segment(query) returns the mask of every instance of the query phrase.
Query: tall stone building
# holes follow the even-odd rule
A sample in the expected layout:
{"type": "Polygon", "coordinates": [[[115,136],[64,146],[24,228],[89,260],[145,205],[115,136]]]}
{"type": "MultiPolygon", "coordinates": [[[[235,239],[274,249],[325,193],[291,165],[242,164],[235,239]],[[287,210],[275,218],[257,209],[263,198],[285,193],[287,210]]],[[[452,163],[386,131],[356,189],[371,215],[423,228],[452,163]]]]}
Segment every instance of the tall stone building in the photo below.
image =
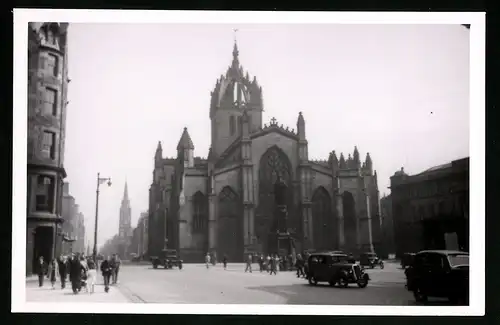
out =
{"type": "Polygon", "coordinates": [[[406,252],[415,252],[425,249],[448,249],[469,251],[469,158],[464,158],[431,168],[415,175],[407,175],[402,168],[391,177],[391,197],[396,249],[396,253],[399,257],[406,252]]]}
{"type": "Polygon", "coordinates": [[[43,23],[28,23],[28,131],[27,154],[27,222],[26,245],[26,269],[28,274],[32,272],[35,260],[41,255],[47,260],[58,254],[61,248],[61,231],[60,226],[63,220],[61,216],[63,180],[66,176],[64,165],[64,144],[68,80],[67,57],[67,23],[59,23],[43,22],[43,23]]]}
{"type": "Polygon", "coordinates": [[[124,193],[121,203],[119,221],[119,231],[118,236],[120,240],[120,248],[116,253],[123,257],[128,255],[127,249],[130,243],[130,240],[132,236],[131,215],[131,211],[130,202],[128,194],[128,187],[127,182],[125,182],[124,193]]]}
{"type": "Polygon", "coordinates": [[[394,223],[392,211],[392,202],[391,195],[384,195],[380,200],[380,206],[382,222],[381,237],[382,245],[381,250],[377,253],[384,258],[387,258],[389,254],[395,254],[396,252],[395,244],[394,239],[394,223]]]}
{"type": "Polygon", "coordinates": [[[219,77],[211,94],[209,115],[211,126],[211,144],[207,159],[196,157],[194,151],[195,147],[186,127],[182,132],[175,157],[164,158],[161,143],[158,144],[154,158],[153,181],[150,188],[149,219],[149,255],[158,255],[165,244],[166,238],[168,248],[177,248],[185,261],[202,261],[207,251],[216,251],[219,257],[226,253],[230,261],[241,261],[247,252],[274,253],[278,251],[277,230],[287,229],[296,240],[296,249],[340,249],[354,253],[373,250],[377,244],[380,226],[377,179],[370,154],[363,162],[357,147],[347,157],[332,150],[327,160],[313,161],[309,159],[305,117],[298,113],[296,130],[279,124],[274,117],[267,125],[262,122],[263,102],[263,91],[256,78],[251,79],[240,64],[238,48],[235,42],[232,61],[225,74],[219,77]],[[287,185],[287,199],[288,215],[285,221],[274,218],[274,185],[279,176],[287,185]]]}
{"type": "Polygon", "coordinates": [[[79,206],[76,202],[75,198],[69,193],[69,183],[65,182],[63,186],[62,211],[62,216],[64,221],[62,225],[62,244],[60,252],[64,254],[68,254],[72,252],[85,252],[85,220],[83,213],[79,211],[79,206]]]}

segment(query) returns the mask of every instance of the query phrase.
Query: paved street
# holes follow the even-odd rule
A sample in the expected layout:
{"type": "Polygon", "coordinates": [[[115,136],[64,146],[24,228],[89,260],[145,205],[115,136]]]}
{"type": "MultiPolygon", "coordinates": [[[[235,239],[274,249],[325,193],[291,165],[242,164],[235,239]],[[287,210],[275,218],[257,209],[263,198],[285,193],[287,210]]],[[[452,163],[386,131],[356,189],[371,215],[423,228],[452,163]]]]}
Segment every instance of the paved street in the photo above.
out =
{"type": "Polygon", "coordinates": [[[89,294],[82,292],[76,295],[71,291],[71,284],[67,284],[66,288],[62,290],[58,281],[56,289],[52,289],[49,281],[45,281],[44,286],[40,288],[38,285],[38,280],[35,278],[28,279],[26,283],[26,302],[36,302],[51,303],[55,302],[74,303],[78,302],[93,303],[123,303],[132,302],[121,291],[114,287],[107,293],[104,292],[104,287],[102,283],[102,277],[100,277],[93,294],[89,294]]]}
{"type": "Polygon", "coordinates": [[[387,263],[384,270],[376,269],[368,270],[372,280],[366,289],[361,289],[353,284],[345,289],[325,285],[310,286],[305,279],[297,279],[293,272],[281,272],[276,276],[258,272],[244,273],[244,264],[234,264],[229,266],[228,270],[223,270],[222,266],[211,267],[208,271],[203,264],[186,264],[183,270],[175,270],[154,269],[148,265],[124,265],[120,272],[120,282],[119,287],[126,296],[135,302],[150,303],[196,303],[233,304],[304,304],[337,305],[345,304],[356,305],[414,305],[413,295],[404,288],[405,277],[403,271],[399,268],[399,264],[387,263]]]}

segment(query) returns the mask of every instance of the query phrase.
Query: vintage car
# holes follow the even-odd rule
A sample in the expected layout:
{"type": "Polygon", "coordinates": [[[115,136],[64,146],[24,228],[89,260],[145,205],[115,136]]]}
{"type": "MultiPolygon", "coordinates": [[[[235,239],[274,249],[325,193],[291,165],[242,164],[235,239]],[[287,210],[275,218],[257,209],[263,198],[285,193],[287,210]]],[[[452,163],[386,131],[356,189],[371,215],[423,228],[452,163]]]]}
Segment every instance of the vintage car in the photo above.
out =
{"type": "Polygon", "coordinates": [[[448,298],[452,303],[463,304],[468,304],[469,296],[469,256],[468,252],[443,250],[425,250],[416,254],[412,265],[404,271],[407,279],[406,288],[410,291],[412,291],[417,302],[426,302],[429,297],[435,297],[448,298]]]}
{"type": "Polygon", "coordinates": [[[360,265],[363,267],[368,267],[373,269],[375,266],[379,266],[382,270],[384,268],[384,264],[382,260],[378,257],[376,253],[370,252],[365,252],[367,253],[362,253],[360,256],[360,265]]]}
{"type": "Polygon", "coordinates": [[[406,269],[408,267],[412,265],[415,255],[415,253],[404,253],[401,259],[401,263],[400,264],[402,269],[406,269]]]}
{"type": "Polygon", "coordinates": [[[157,267],[161,265],[162,266],[166,269],[171,269],[175,267],[178,267],[180,271],[181,270],[183,266],[182,264],[182,260],[178,258],[177,251],[174,249],[163,249],[160,257],[154,256],[151,257],[151,261],[154,269],[159,268],[157,267]]]}
{"type": "Polygon", "coordinates": [[[332,286],[338,285],[345,288],[351,283],[356,283],[360,288],[364,288],[367,286],[370,279],[367,273],[362,270],[358,264],[349,262],[349,257],[345,254],[337,254],[329,252],[311,254],[308,259],[308,268],[306,277],[311,285],[315,285],[319,282],[327,282],[332,286]]]}

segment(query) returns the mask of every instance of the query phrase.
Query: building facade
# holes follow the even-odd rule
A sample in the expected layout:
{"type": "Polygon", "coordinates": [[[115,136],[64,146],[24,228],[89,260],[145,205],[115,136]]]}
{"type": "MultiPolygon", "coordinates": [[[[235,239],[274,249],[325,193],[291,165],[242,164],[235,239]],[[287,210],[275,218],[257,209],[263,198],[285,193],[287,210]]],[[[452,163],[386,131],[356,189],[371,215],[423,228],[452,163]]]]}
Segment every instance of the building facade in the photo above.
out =
{"type": "Polygon", "coordinates": [[[32,273],[35,261],[42,255],[47,261],[60,252],[62,239],[61,226],[63,219],[61,215],[63,180],[66,176],[64,165],[64,145],[68,79],[67,62],[67,23],[45,23],[28,23],[28,131],[27,154],[27,199],[26,270],[28,274],[32,273]]]}
{"type": "Polygon", "coordinates": [[[379,252],[380,257],[387,258],[389,254],[396,254],[396,249],[394,235],[394,222],[392,214],[392,202],[391,195],[384,195],[380,200],[380,206],[382,222],[381,230],[382,234],[382,246],[379,252]]]}
{"type": "Polygon", "coordinates": [[[262,89],[254,76],[252,80],[239,63],[239,52],[235,42],[232,62],[226,73],[217,80],[210,102],[211,144],[207,159],[195,157],[193,143],[185,127],[177,147],[177,156],[164,159],[161,143],[158,144],[154,160],[153,180],[150,190],[149,219],[149,255],[158,255],[166,241],[168,248],[177,248],[185,261],[202,261],[207,251],[214,251],[220,256],[227,254],[229,261],[242,261],[245,254],[252,252],[273,253],[278,252],[277,230],[287,231],[294,237],[297,251],[308,249],[340,249],[350,252],[373,251],[379,243],[380,225],[377,178],[370,155],[362,162],[357,147],[347,158],[332,151],[327,160],[313,161],[309,159],[305,117],[298,113],[297,130],[279,124],[274,117],[267,125],[262,122],[263,102],[262,89]],[[273,190],[278,177],[286,183],[288,217],[283,220],[276,220],[273,190]]]}
{"type": "Polygon", "coordinates": [[[63,224],[62,225],[62,240],[60,253],[64,254],[68,254],[72,252],[78,252],[82,253],[85,252],[85,237],[86,233],[85,226],[85,219],[83,213],[79,211],[79,206],[76,202],[75,198],[69,193],[69,183],[65,182],[63,186],[62,209],[63,224]]]}
{"type": "Polygon", "coordinates": [[[391,194],[396,250],[398,257],[407,252],[415,252],[425,249],[448,249],[469,251],[469,158],[465,158],[442,165],[434,167],[415,175],[407,175],[402,168],[391,177],[391,194]]]}

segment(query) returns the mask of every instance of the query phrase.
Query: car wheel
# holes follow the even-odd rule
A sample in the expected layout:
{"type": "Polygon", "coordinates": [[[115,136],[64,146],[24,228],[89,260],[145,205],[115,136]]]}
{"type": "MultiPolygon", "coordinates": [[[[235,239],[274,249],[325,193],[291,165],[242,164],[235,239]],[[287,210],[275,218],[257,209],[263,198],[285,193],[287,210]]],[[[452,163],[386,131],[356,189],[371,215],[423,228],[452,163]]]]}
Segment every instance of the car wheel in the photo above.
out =
{"type": "Polygon", "coordinates": [[[368,280],[367,282],[366,279],[361,279],[359,280],[358,280],[357,284],[359,288],[366,288],[368,284],[368,280]]]}
{"type": "Polygon", "coordinates": [[[345,288],[348,287],[349,283],[346,277],[345,276],[341,276],[338,281],[338,283],[341,288],[345,288]]]}
{"type": "Polygon", "coordinates": [[[310,285],[317,285],[318,282],[316,278],[312,276],[310,276],[308,280],[310,285]]]}
{"type": "Polygon", "coordinates": [[[416,287],[413,292],[416,302],[420,302],[424,303],[427,302],[428,298],[422,291],[419,287],[416,287]]]}

